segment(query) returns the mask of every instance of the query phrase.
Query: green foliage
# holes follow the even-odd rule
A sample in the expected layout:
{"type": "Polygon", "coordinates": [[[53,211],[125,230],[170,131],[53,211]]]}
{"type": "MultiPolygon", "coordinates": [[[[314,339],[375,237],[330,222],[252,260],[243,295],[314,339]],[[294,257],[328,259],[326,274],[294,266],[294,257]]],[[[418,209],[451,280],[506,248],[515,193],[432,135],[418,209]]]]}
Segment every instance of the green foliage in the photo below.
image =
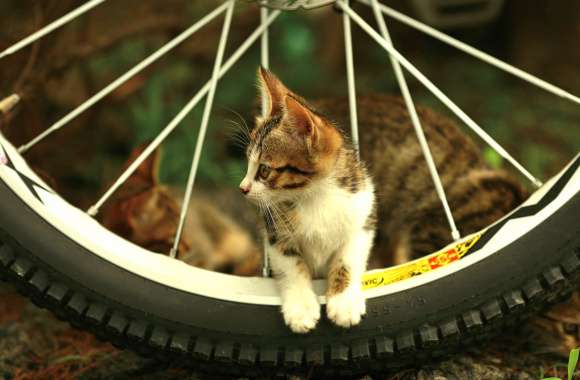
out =
{"type": "MultiPolygon", "coordinates": [[[[567,368],[567,379],[569,380],[573,380],[575,371],[579,361],[580,353],[580,348],[575,348],[577,349],[574,349],[570,352],[569,357],[567,368]]],[[[540,380],[563,380],[560,378],[554,377],[551,377],[547,378],[543,378],[540,380]]]]}
{"type": "Polygon", "coordinates": [[[532,174],[539,173],[545,173],[548,167],[552,164],[553,160],[553,155],[552,157],[551,152],[544,147],[536,145],[531,144],[527,145],[523,148],[523,161],[525,162],[525,166],[532,174]]]}
{"type": "Polygon", "coordinates": [[[279,47],[280,46],[283,57],[292,62],[295,63],[305,59],[312,54],[315,42],[313,34],[306,21],[297,14],[291,13],[285,13],[281,18],[280,25],[284,28],[284,32],[281,36],[279,47]]]}
{"type": "MultiPolygon", "coordinates": [[[[220,81],[203,149],[196,181],[233,185],[238,183],[245,169],[245,161],[241,158],[223,157],[224,146],[228,143],[224,131],[224,119],[218,115],[225,110],[229,118],[237,118],[231,110],[245,112],[253,106],[256,92],[254,84],[256,69],[259,62],[259,51],[253,51],[240,60],[233,70],[220,81]]],[[[189,100],[188,94],[192,95],[204,84],[204,79],[195,81],[196,67],[189,62],[172,62],[171,67],[152,74],[138,96],[130,101],[130,110],[127,122],[133,126],[135,145],[152,140],[189,100]]],[[[282,76],[289,79],[293,87],[306,90],[319,83],[312,81],[313,77],[322,79],[320,67],[311,63],[315,61],[316,41],[311,26],[304,18],[295,13],[284,13],[272,33],[282,30],[278,38],[272,38],[271,49],[279,53],[272,57],[274,66],[278,58],[282,63],[282,76]]],[[[163,145],[163,152],[160,170],[160,178],[163,182],[181,185],[185,183],[190,167],[204,103],[200,102],[192,112],[170,136],[163,145]]],[[[103,66],[113,61],[115,65],[125,61],[125,51],[120,49],[118,58],[111,61],[97,63],[104,70],[103,66]]],[[[137,43],[132,47],[139,52],[143,47],[137,43]]]]}
{"type": "MultiPolygon", "coordinates": [[[[130,102],[129,124],[134,128],[135,145],[150,141],[155,138],[164,127],[179,113],[181,109],[190,99],[184,95],[188,91],[176,92],[174,87],[179,83],[188,83],[187,78],[195,77],[193,68],[185,63],[181,63],[168,70],[153,74],[147,83],[140,96],[130,102]]],[[[160,169],[160,178],[162,182],[182,185],[186,182],[189,172],[200,125],[204,103],[202,100],[167,139],[162,146],[163,152],[160,169]]],[[[215,117],[210,120],[196,179],[201,181],[217,183],[228,183],[227,173],[238,164],[232,161],[220,161],[218,155],[221,148],[213,133],[217,128],[215,117]]],[[[201,86],[195,83],[190,91],[191,97],[201,86]]]]}
{"type": "Polygon", "coordinates": [[[568,379],[571,380],[576,369],[577,364],[578,364],[580,353],[580,348],[576,348],[570,352],[568,364],[568,379]]]}
{"type": "Polygon", "coordinates": [[[497,169],[502,167],[503,161],[503,160],[502,156],[498,154],[495,150],[490,147],[486,147],[483,152],[485,161],[493,168],[497,169]]]}
{"type": "MultiPolygon", "coordinates": [[[[527,96],[529,88],[510,79],[498,70],[436,44],[428,44],[410,59],[493,137],[535,175],[543,179],[548,175],[580,147],[580,128],[573,127],[577,122],[568,105],[553,104],[551,98],[531,104],[527,96]],[[550,144],[542,144],[543,140],[548,140],[550,144]]],[[[272,69],[295,90],[306,97],[346,95],[345,75],[343,69],[343,56],[332,57],[339,72],[332,71],[327,58],[320,54],[329,37],[320,26],[321,19],[306,16],[306,12],[282,12],[271,30],[270,44],[272,69]]],[[[201,87],[206,80],[213,57],[193,62],[181,56],[169,55],[148,72],[145,86],[128,101],[128,112],[125,103],[119,114],[133,130],[133,141],[127,142],[127,149],[152,139],[161,131],[201,87]]],[[[248,115],[255,104],[255,74],[259,59],[259,49],[255,45],[219,83],[198,174],[198,180],[230,185],[237,183],[245,165],[244,159],[226,154],[227,135],[224,130],[224,118],[234,118],[232,110],[248,115]]],[[[175,184],[184,184],[189,171],[204,102],[202,101],[182,122],[163,145],[163,156],[160,175],[163,181],[175,184]]],[[[373,44],[364,45],[358,40],[355,28],[357,79],[357,93],[362,94],[372,91],[398,94],[399,90],[394,79],[387,54],[373,44]]],[[[106,55],[91,59],[89,67],[97,83],[108,82],[143,58],[153,50],[151,37],[141,36],[130,40],[113,49],[106,55]]],[[[449,115],[448,110],[407,74],[413,95],[417,102],[449,115]]],[[[497,153],[482,144],[485,161],[493,168],[509,167],[497,153]]],[[[207,5],[192,3],[190,13],[199,14],[207,5]]],[[[340,29],[334,38],[341,38],[340,29]]],[[[228,46],[229,52],[235,46],[228,46]]]]}
{"type": "Polygon", "coordinates": [[[281,15],[277,26],[273,32],[275,38],[272,38],[271,50],[277,52],[272,58],[273,67],[289,84],[294,89],[299,90],[303,93],[307,93],[318,86],[322,85],[325,81],[325,77],[324,72],[318,63],[316,54],[317,48],[317,40],[314,31],[315,26],[306,19],[303,14],[295,12],[286,12],[281,15]],[[316,78],[315,82],[312,78],[316,78]]]}
{"type": "Polygon", "coordinates": [[[88,69],[92,72],[95,81],[101,80],[108,82],[117,75],[131,68],[150,53],[147,48],[145,39],[140,38],[129,40],[121,44],[106,55],[98,55],[92,58],[88,63],[88,69]]]}

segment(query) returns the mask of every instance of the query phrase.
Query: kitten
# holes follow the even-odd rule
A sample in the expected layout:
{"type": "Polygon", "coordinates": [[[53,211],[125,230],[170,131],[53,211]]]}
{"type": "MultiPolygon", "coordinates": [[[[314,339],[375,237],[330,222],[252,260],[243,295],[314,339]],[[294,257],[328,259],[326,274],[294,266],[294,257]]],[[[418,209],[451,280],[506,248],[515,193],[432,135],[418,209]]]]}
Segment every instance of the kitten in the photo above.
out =
{"type": "Polygon", "coordinates": [[[312,279],[324,276],[328,278],[326,315],[337,325],[347,327],[358,324],[365,313],[365,300],[361,293],[360,279],[365,270],[375,233],[375,208],[374,185],[364,165],[338,128],[331,122],[315,111],[302,99],[287,89],[272,73],[260,68],[259,79],[269,105],[266,119],[258,119],[247,149],[248,171],[239,188],[248,198],[259,204],[264,214],[266,235],[265,243],[272,269],[272,273],[277,282],[282,300],[282,312],[285,322],[296,333],[306,333],[315,327],[320,316],[320,306],[312,287],[312,279]]]}
{"type": "MultiPolygon", "coordinates": [[[[434,252],[452,241],[449,228],[403,100],[397,97],[379,95],[358,97],[361,156],[369,164],[366,169],[337,125],[348,125],[348,99],[324,99],[313,103],[318,107],[327,110],[336,124],[315,110],[302,99],[288,89],[270,72],[260,68],[258,77],[269,104],[267,118],[257,118],[247,151],[249,169],[240,186],[242,192],[260,206],[264,215],[267,253],[271,259],[273,274],[277,281],[282,299],[282,311],[285,321],[294,332],[306,332],[314,328],[321,312],[312,288],[311,278],[328,276],[327,314],[337,325],[346,327],[357,324],[365,311],[364,299],[359,286],[361,273],[365,270],[377,226],[371,266],[380,267],[401,263],[434,252]],[[374,187],[378,196],[375,204],[374,187]]],[[[504,171],[490,169],[485,163],[477,146],[450,120],[426,108],[416,107],[458,228],[463,235],[478,231],[501,217],[521,203],[527,195],[523,187],[504,171]]]]}
{"type": "MultiPolygon", "coordinates": [[[[159,151],[155,151],[137,170],[128,180],[102,212],[101,220],[105,227],[144,248],[157,252],[167,254],[172,246],[179,217],[183,195],[180,191],[160,184],[157,178],[158,165],[160,156],[159,151]]],[[[261,262],[259,251],[249,234],[229,216],[219,209],[203,195],[201,190],[196,190],[191,201],[183,234],[179,246],[179,259],[191,265],[211,270],[245,276],[258,275],[261,262]]],[[[132,151],[126,167],[143,151],[144,145],[132,151]]]]}

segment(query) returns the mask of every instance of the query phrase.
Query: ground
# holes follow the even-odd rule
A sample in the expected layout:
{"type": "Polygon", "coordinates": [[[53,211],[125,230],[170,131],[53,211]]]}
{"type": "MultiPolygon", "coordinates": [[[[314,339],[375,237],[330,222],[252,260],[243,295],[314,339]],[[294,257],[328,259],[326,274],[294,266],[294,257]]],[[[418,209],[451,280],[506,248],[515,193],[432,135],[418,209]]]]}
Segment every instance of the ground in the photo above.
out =
{"type": "MultiPolygon", "coordinates": [[[[50,312],[38,308],[17,293],[11,286],[1,285],[0,290],[0,379],[21,380],[97,380],[101,379],[114,380],[215,380],[217,377],[200,374],[190,369],[168,367],[152,359],[143,358],[132,352],[119,350],[107,343],[101,342],[88,333],[82,332],[55,318],[50,312]]],[[[384,374],[365,376],[363,380],[461,380],[465,379],[482,380],[533,380],[553,376],[565,379],[567,354],[572,347],[580,346],[580,296],[576,294],[566,303],[558,306],[531,320],[516,331],[511,331],[488,342],[465,350],[440,362],[422,363],[415,367],[384,374]]]]}

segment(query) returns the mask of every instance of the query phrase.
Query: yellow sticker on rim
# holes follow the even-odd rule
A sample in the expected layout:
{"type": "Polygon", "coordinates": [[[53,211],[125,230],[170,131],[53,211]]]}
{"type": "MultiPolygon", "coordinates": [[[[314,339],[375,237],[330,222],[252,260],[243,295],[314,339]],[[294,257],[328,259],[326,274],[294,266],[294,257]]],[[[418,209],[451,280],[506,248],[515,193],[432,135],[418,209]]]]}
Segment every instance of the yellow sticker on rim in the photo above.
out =
{"type": "Polygon", "coordinates": [[[442,250],[417,260],[394,267],[385,269],[368,272],[363,275],[362,282],[363,290],[371,289],[387,285],[426,273],[439,268],[443,267],[464,257],[467,253],[481,237],[480,233],[471,236],[458,243],[447,247],[442,250]]]}

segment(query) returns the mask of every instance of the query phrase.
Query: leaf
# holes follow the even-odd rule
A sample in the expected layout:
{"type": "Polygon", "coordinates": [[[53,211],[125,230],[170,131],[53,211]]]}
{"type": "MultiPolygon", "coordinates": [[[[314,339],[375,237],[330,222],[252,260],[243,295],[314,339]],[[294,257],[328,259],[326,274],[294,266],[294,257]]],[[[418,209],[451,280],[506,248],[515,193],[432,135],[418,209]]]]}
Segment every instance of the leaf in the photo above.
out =
{"type": "Polygon", "coordinates": [[[497,153],[494,149],[490,147],[486,147],[483,153],[485,161],[493,168],[496,169],[501,168],[503,161],[503,159],[501,155],[497,153]]]}
{"type": "Polygon", "coordinates": [[[571,380],[573,379],[573,377],[578,361],[580,354],[580,348],[576,348],[571,351],[569,356],[568,367],[568,379],[571,380]]]}

